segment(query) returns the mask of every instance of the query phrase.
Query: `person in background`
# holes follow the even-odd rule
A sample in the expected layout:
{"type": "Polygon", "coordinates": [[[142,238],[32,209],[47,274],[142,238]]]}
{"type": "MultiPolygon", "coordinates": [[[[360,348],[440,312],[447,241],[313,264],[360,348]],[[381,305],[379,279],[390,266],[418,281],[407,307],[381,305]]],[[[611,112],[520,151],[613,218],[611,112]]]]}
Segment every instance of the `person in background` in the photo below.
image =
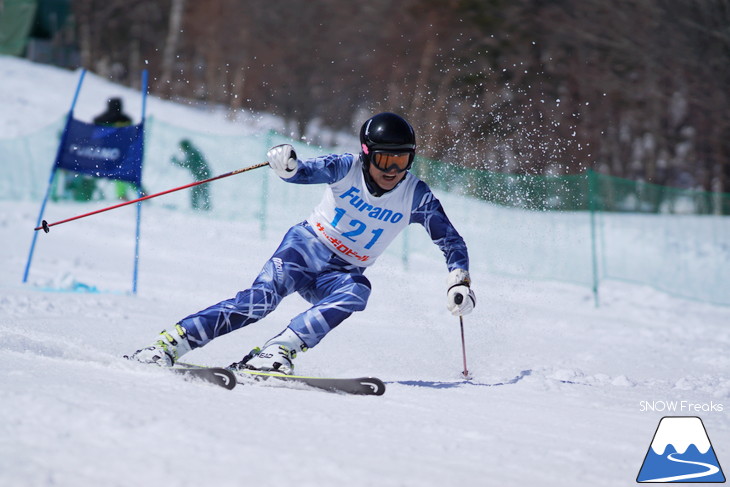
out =
{"type": "Polygon", "coordinates": [[[107,109],[102,113],[94,118],[93,121],[94,125],[117,127],[121,127],[130,126],[132,123],[132,119],[123,112],[123,104],[121,98],[114,97],[107,100],[107,109]]]}
{"type": "MultiPolygon", "coordinates": [[[[128,115],[123,112],[123,104],[121,98],[114,97],[107,100],[107,109],[92,120],[95,125],[113,127],[124,127],[132,125],[132,120],[128,115]]],[[[136,186],[132,183],[124,181],[115,181],[115,192],[118,199],[126,201],[137,197],[138,193],[136,186]]]]}
{"type": "MultiPolygon", "coordinates": [[[[199,149],[193,145],[189,139],[184,139],[180,141],[179,146],[184,156],[184,159],[179,159],[176,155],[172,157],[171,162],[176,165],[186,169],[190,171],[196,181],[201,181],[211,177],[211,171],[199,149]]],[[[210,211],[212,207],[208,188],[206,184],[202,184],[192,188],[191,195],[191,205],[194,210],[210,211]]]]}

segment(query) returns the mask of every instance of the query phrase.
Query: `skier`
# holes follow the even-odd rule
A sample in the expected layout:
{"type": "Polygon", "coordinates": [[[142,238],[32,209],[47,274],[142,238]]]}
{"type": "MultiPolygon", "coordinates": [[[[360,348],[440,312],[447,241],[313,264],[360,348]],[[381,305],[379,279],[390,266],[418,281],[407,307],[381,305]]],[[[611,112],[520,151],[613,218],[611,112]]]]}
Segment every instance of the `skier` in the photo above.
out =
{"type": "Polygon", "coordinates": [[[415,133],[410,124],[398,115],[386,112],[374,116],[365,122],[360,130],[361,154],[334,154],[299,161],[289,143],[271,148],[267,154],[270,167],[285,182],[304,184],[328,183],[322,200],[306,220],[291,227],[250,288],[240,292],[234,297],[184,318],[169,330],[163,330],[152,346],[136,351],[130,358],[145,363],[171,366],[184,354],[207,343],[213,339],[258,321],[274,310],[284,297],[296,291],[313,306],[292,319],[283,331],[230,366],[233,370],[248,369],[292,374],[296,354],[315,346],[333,329],[355,312],[365,309],[372,286],[363,273],[409,223],[421,223],[444,255],[449,273],[447,280],[447,306],[453,315],[470,314],[475,304],[475,296],[470,287],[467,247],[447,217],[441,205],[425,183],[409,172],[416,153],[415,133]]]}

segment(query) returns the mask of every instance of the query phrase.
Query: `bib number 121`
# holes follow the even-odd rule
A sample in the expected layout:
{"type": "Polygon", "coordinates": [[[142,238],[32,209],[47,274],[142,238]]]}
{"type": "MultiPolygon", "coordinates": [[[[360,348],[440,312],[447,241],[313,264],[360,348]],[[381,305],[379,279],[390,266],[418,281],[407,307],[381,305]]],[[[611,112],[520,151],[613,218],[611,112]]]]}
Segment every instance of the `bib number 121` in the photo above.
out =
{"type": "MultiPolygon", "coordinates": [[[[362,221],[355,219],[350,219],[348,224],[352,229],[346,232],[342,233],[342,236],[353,242],[357,241],[355,237],[359,236],[367,230],[367,225],[362,221]]],[[[334,208],[335,216],[331,223],[332,227],[337,227],[338,225],[346,214],[346,210],[341,208],[334,208]]],[[[382,228],[371,230],[373,235],[369,242],[364,247],[364,249],[370,249],[376,242],[379,239],[383,232],[382,228]]]]}

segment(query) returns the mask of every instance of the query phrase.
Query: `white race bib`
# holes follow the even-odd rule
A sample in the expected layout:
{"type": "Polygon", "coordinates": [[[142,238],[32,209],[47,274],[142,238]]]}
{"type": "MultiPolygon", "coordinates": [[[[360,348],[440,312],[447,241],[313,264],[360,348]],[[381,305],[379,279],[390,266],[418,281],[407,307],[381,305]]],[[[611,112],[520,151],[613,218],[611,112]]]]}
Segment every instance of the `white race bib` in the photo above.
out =
{"type": "Polygon", "coordinates": [[[344,178],[328,186],[322,200],[307,220],[319,238],[337,255],[352,264],[365,267],[371,265],[396,237],[409,223],[415,186],[419,180],[409,172],[396,188],[379,197],[373,196],[367,189],[362,171],[362,162],[356,159],[344,178]]]}

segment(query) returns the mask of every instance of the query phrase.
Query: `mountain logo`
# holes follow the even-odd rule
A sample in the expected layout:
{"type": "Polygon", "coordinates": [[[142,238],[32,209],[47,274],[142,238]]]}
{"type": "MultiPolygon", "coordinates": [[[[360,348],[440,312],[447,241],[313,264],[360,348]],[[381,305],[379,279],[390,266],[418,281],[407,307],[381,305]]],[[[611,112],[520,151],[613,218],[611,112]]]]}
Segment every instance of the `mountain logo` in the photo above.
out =
{"type": "Polygon", "coordinates": [[[663,417],[660,421],[636,480],[639,483],[662,483],[677,482],[722,483],[726,480],[702,421],[699,417],[663,417]]]}

